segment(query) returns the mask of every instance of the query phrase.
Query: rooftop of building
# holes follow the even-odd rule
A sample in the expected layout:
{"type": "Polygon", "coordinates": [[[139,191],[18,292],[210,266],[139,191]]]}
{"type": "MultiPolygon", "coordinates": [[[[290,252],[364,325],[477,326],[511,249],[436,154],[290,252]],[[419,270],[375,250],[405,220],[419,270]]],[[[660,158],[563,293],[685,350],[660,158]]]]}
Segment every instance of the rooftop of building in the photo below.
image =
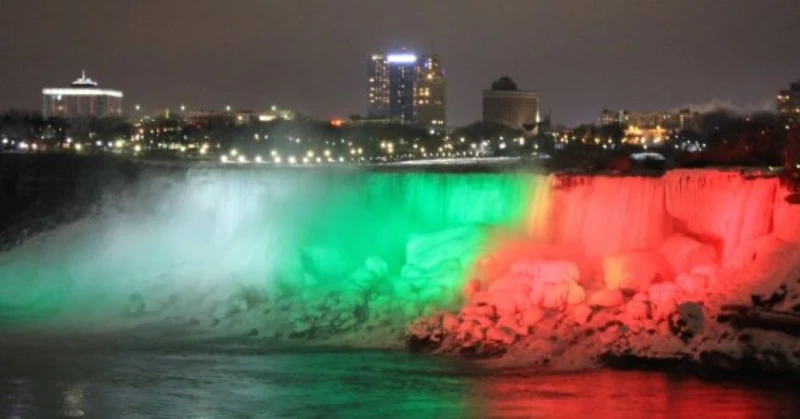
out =
{"type": "Polygon", "coordinates": [[[509,76],[505,76],[493,82],[491,86],[491,90],[500,91],[515,91],[519,89],[517,85],[509,76]]]}
{"type": "Polygon", "coordinates": [[[90,78],[87,77],[85,70],[82,70],[81,77],[72,82],[71,85],[73,87],[97,87],[98,83],[90,78]]]}
{"type": "Polygon", "coordinates": [[[98,88],[98,83],[87,76],[85,71],[81,71],[81,77],[72,82],[69,87],[44,88],[42,92],[47,96],[62,96],[66,95],[71,96],[106,96],[119,98],[123,98],[123,92],[116,90],[98,88]]]}

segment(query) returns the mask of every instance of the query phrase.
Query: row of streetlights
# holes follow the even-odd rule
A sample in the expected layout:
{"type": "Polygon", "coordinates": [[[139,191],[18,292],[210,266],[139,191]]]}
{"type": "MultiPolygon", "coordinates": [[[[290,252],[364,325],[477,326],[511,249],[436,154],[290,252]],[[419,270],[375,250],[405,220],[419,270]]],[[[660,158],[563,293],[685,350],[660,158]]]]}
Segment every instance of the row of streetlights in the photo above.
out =
{"type": "MultiPolygon", "coordinates": [[[[142,108],[143,107],[139,104],[135,104],[134,108],[136,112],[140,112],[142,108]]],[[[230,104],[225,106],[225,111],[227,112],[231,112],[233,108],[230,104]]],[[[185,112],[187,109],[186,105],[182,104],[181,104],[179,108],[180,108],[181,112],[185,112]]],[[[278,110],[276,105],[272,105],[270,110],[274,112],[278,110]]]]}

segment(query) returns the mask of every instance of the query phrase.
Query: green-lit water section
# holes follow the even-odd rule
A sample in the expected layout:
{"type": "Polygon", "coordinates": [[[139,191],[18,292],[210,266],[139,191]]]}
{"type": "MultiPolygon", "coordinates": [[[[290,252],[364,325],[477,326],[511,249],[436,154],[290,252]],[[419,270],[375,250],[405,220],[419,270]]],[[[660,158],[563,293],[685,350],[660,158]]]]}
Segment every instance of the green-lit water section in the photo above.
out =
{"type": "Polygon", "coordinates": [[[158,323],[230,333],[246,332],[268,337],[310,337],[398,327],[429,311],[459,304],[460,290],[493,230],[521,226],[529,219],[537,192],[547,179],[529,174],[380,173],[337,170],[289,171],[198,169],[179,173],[144,170],[135,183],[107,189],[92,215],[38,235],[0,255],[0,318],[7,328],[38,324],[99,328],[158,323]]]}

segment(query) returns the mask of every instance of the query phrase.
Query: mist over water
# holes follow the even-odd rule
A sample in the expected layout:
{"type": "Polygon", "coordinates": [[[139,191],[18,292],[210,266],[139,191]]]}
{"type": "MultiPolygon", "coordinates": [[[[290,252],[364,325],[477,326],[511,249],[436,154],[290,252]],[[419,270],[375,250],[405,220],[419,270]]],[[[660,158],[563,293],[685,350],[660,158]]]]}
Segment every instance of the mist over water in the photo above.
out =
{"type": "MultiPolygon", "coordinates": [[[[185,178],[158,177],[146,178],[129,191],[107,191],[95,215],[45,233],[2,255],[3,287],[16,287],[3,293],[3,305],[30,312],[57,310],[65,314],[83,314],[95,311],[105,315],[108,308],[117,307],[133,293],[144,293],[149,297],[162,298],[176,292],[187,296],[211,292],[267,279],[276,259],[282,258],[281,249],[288,247],[285,228],[280,228],[278,213],[282,203],[287,204],[309,186],[288,184],[291,179],[268,178],[261,182],[241,176],[234,182],[226,181],[224,172],[216,178],[189,175],[185,178]]],[[[305,205],[296,205],[293,217],[302,218],[305,205]]]]}

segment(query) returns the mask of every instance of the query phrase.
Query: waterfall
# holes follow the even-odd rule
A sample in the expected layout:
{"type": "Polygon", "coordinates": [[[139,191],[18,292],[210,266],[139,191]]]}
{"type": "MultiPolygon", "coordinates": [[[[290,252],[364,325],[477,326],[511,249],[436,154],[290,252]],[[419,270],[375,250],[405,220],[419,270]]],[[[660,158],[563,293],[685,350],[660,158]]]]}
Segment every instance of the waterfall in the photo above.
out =
{"type": "Polygon", "coordinates": [[[724,259],[731,257],[737,246],[745,242],[767,234],[771,232],[777,189],[779,183],[777,177],[748,179],[740,173],[732,172],[697,170],[680,170],[668,173],[664,179],[667,209],[674,222],[676,229],[686,232],[713,244],[717,247],[724,259]]]}
{"type": "Polygon", "coordinates": [[[380,173],[337,170],[270,170],[194,169],[180,175],[146,174],[130,189],[111,191],[94,215],[41,234],[0,254],[0,323],[55,322],[118,324],[167,320],[210,327],[238,316],[241,325],[287,323],[269,330],[268,336],[307,335],[321,324],[352,331],[375,317],[375,325],[407,321],[430,311],[458,304],[461,291],[494,230],[514,231],[530,240],[595,260],[628,251],[657,249],[673,232],[681,232],[714,245],[723,257],[731,256],[738,245],[773,232],[777,225],[792,226],[797,217],[782,201],[778,179],[766,177],[749,178],[737,172],[676,170],[659,178],[561,175],[499,174],[380,173]]]}

